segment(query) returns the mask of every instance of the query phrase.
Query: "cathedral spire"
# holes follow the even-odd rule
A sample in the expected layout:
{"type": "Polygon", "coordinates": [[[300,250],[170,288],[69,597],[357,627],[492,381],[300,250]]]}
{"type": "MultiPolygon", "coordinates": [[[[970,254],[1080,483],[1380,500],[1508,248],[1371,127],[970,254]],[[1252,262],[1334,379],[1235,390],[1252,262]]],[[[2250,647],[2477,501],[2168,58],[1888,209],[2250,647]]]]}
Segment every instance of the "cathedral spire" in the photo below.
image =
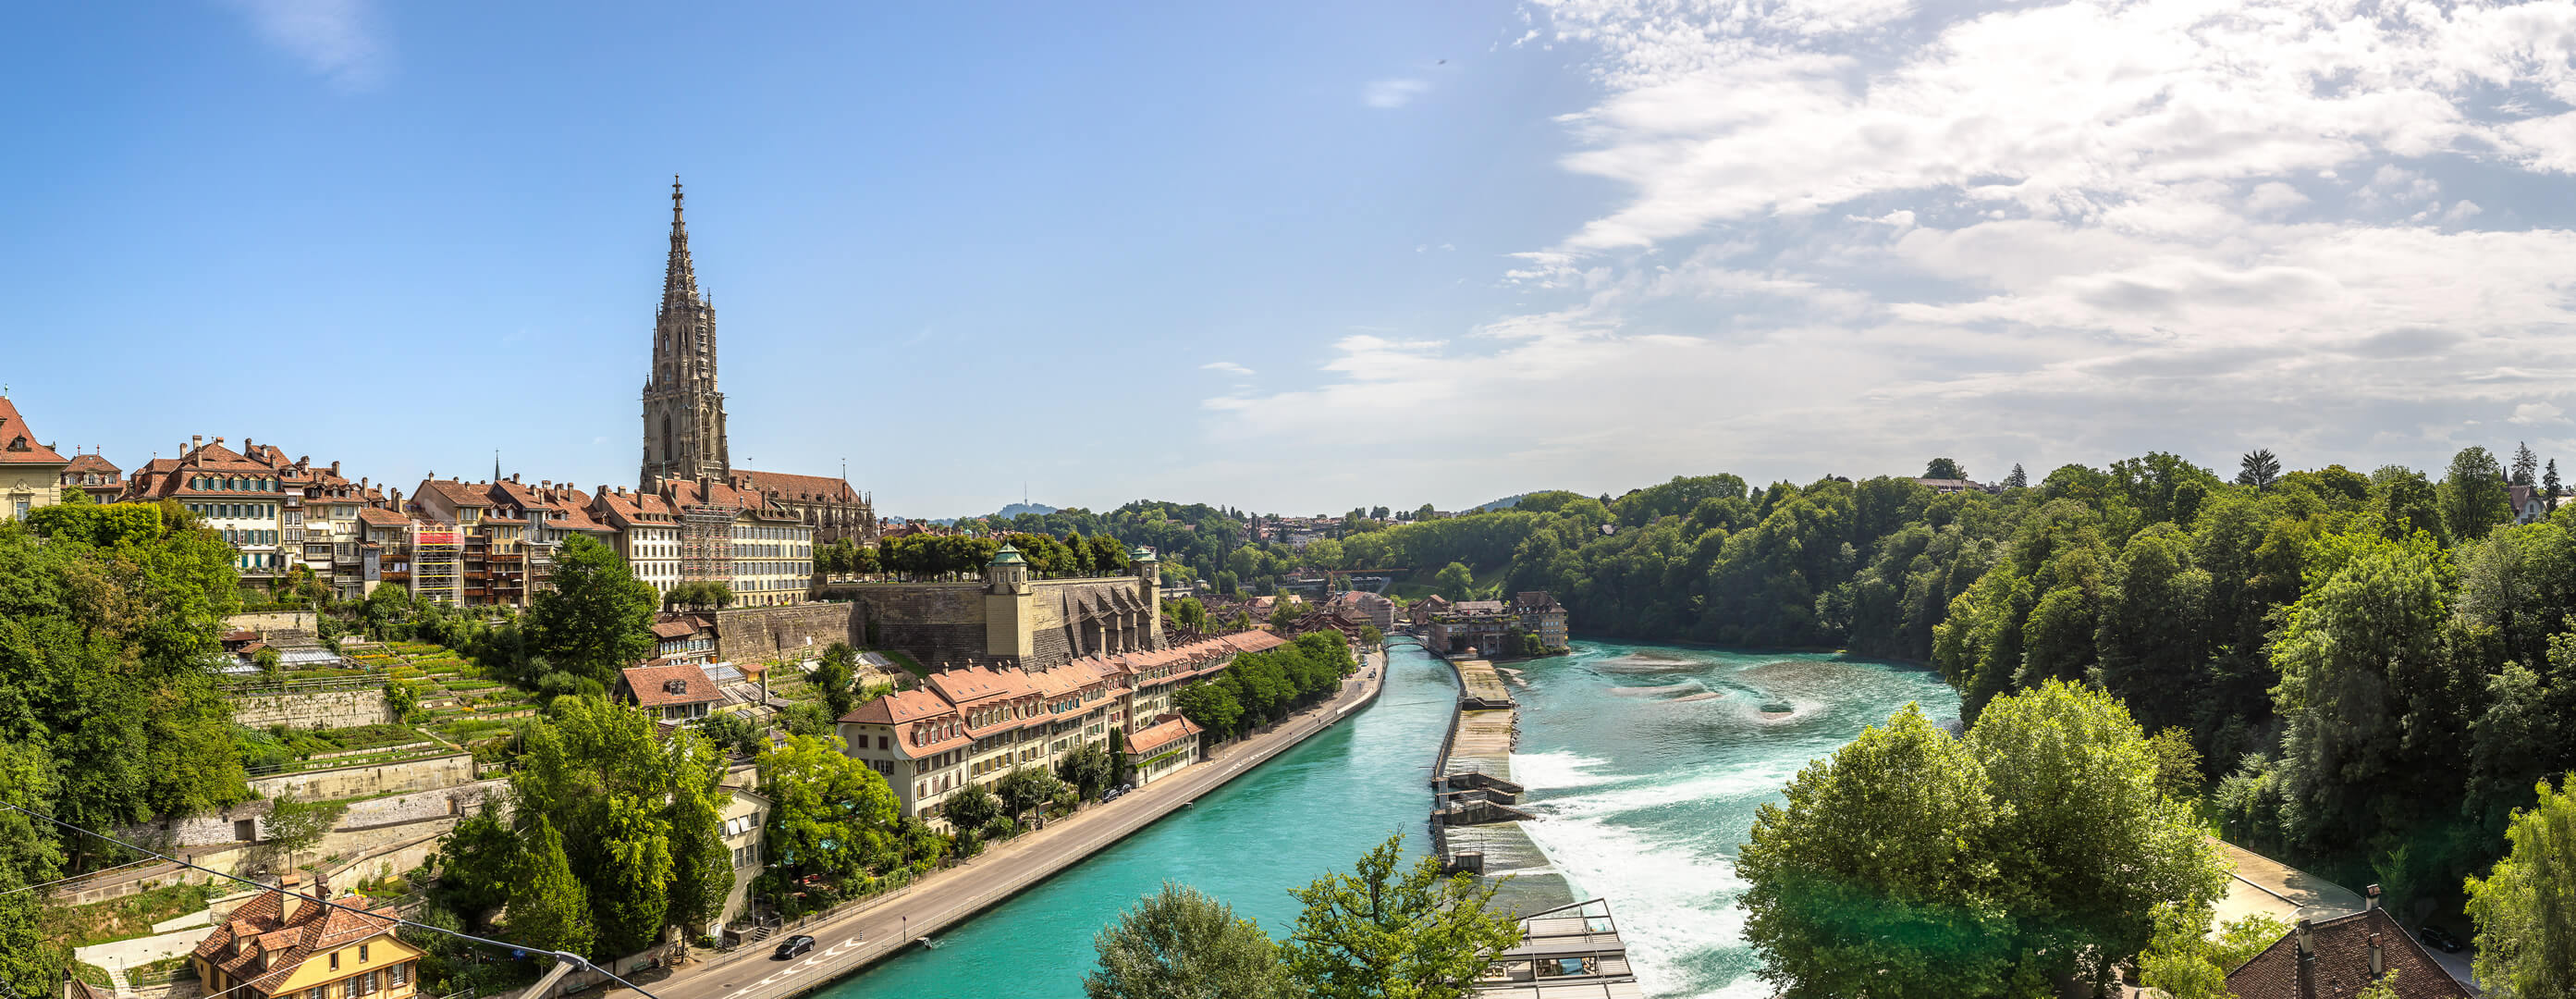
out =
{"type": "Polygon", "coordinates": [[[683,216],[684,191],[676,173],[672,187],[673,214],[669,258],[666,266],[665,307],[697,305],[701,297],[695,280],[693,263],[689,250],[683,216]]]}

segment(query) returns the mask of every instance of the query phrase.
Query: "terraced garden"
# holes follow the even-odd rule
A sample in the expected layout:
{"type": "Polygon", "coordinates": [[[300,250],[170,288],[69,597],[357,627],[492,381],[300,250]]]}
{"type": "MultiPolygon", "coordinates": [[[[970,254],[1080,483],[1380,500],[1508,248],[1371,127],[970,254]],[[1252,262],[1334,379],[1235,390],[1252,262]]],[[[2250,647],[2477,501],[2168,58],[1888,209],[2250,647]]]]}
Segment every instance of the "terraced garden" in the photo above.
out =
{"type": "Polygon", "coordinates": [[[392,642],[358,648],[349,655],[364,670],[381,673],[385,681],[401,681],[412,686],[427,717],[419,722],[422,729],[450,742],[461,744],[513,726],[510,719],[534,715],[536,696],[490,678],[462,656],[440,645],[417,642],[392,642]]]}
{"type": "Polygon", "coordinates": [[[418,641],[347,646],[350,668],[298,670],[277,683],[258,681],[235,684],[235,696],[311,693],[341,690],[378,690],[399,683],[417,696],[417,710],[406,723],[319,730],[294,730],[281,726],[244,730],[244,757],[253,777],[339,767],[374,764],[452,752],[515,727],[515,720],[535,713],[535,696],[491,678],[463,656],[443,646],[418,641]]]}

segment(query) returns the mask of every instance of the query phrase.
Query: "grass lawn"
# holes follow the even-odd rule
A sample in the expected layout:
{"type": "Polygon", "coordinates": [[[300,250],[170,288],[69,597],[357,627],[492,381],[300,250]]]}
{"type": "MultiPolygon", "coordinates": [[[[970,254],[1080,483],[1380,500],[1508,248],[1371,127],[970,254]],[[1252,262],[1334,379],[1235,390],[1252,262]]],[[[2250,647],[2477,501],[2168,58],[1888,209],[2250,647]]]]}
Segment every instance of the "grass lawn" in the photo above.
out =
{"type": "Polygon", "coordinates": [[[205,908],[215,893],[211,887],[200,884],[158,886],[130,896],[82,906],[44,908],[38,919],[41,936],[73,948],[149,935],[153,924],[205,908]]]}

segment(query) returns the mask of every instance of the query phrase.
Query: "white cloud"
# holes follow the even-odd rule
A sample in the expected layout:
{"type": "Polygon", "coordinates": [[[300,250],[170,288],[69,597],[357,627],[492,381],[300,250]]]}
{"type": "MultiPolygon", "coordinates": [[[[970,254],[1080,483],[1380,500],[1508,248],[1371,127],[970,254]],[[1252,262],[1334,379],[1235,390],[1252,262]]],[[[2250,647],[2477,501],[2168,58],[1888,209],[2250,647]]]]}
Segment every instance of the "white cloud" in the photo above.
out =
{"type": "Polygon", "coordinates": [[[1464,495],[1556,483],[1612,487],[1716,468],[1792,476],[1906,470],[1932,451],[2036,468],[2167,448],[2212,461],[2257,445],[2299,464],[2429,464],[2476,437],[2470,421],[2558,421],[2576,365],[2576,233],[2529,223],[2562,214],[2443,197],[2469,175],[2480,191],[2550,190],[2576,158],[2576,0],[2434,6],[2399,0],[2071,0],[1930,8],[1892,0],[1531,0],[1546,37],[1591,54],[1597,100],[1561,120],[1573,145],[1560,164],[1582,182],[1613,181],[1615,201],[1554,240],[1510,253],[1497,278],[1526,305],[1445,343],[1337,340],[1312,387],[1211,401],[1220,434],[1333,441],[1336,429],[1399,425],[1428,442],[1399,473],[1464,481],[1464,495]],[[1517,429],[1501,451],[1462,446],[1505,424],[1517,429]]]}
{"type": "Polygon", "coordinates": [[[1248,376],[1254,373],[1251,369],[1236,363],[1228,361],[1217,361],[1201,365],[1202,370],[1210,370],[1240,376],[1248,376]]]}
{"type": "Polygon", "coordinates": [[[2559,407],[2548,403],[2524,403],[2516,406],[2508,422],[2526,426],[2553,423],[2568,423],[2559,407]]]}
{"type": "Polygon", "coordinates": [[[377,82],[385,68],[382,48],[370,26],[375,17],[371,0],[231,0],[233,6],[246,16],[263,39],[305,63],[314,72],[344,87],[361,88],[377,82]]]}
{"type": "Polygon", "coordinates": [[[1429,82],[1414,78],[1393,78],[1373,81],[1363,89],[1362,102],[1368,107],[1384,109],[1402,108],[1429,89],[1429,82]]]}

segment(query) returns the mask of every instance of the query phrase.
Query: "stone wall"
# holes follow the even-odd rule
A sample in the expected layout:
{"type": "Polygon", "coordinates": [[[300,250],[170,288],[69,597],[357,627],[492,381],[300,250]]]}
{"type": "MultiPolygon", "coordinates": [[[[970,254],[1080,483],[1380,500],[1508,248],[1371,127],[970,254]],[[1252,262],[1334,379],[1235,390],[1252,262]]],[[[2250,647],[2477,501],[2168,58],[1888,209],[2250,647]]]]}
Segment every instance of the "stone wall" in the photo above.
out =
{"type": "Polygon", "coordinates": [[[271,611],[234,614],[225,619],[227,627],[234,630],[247,630],[263,632],[276,631],[300,631],[309,634],[318,632],[317,614],[313,611],[271,611]]]}
{"type": "Polygon", "coordinates": [[[327,800],[402,792],[452,788],[475,782],[477,775],[471,754],[461,753],[381,764],[299,772],[259,778],[248,782],[252,790],[266,798],[292,797],[299,800],[327,800]]]}
{"type": "Polygon", "coordinates": [[[240,696],[233,699],[234,721],[239,724],[255,727],[283,724],[295,728],[338,728],[395,722],[380,689],[365,688],[356,690],[240,696]]]}
{"type": "Polygon", "coordinates": [[[724,610],[714,614],[717,636],[716,659],[738,663],[800,662],[818,656],[824,647],[839,640],[861,645],[853,626],[854,605],[842,603],[811,603],[799,605],[724,610]]]}
{"type": "Polygon", "coordinates": [[[872,647],[906,651],[928,669],[937,669],[941,664],[988,660],[985,627],[985,589],[982,583],[876,583],[837,587],[831,595],[850,599],[857,631],[872,647]]]}

